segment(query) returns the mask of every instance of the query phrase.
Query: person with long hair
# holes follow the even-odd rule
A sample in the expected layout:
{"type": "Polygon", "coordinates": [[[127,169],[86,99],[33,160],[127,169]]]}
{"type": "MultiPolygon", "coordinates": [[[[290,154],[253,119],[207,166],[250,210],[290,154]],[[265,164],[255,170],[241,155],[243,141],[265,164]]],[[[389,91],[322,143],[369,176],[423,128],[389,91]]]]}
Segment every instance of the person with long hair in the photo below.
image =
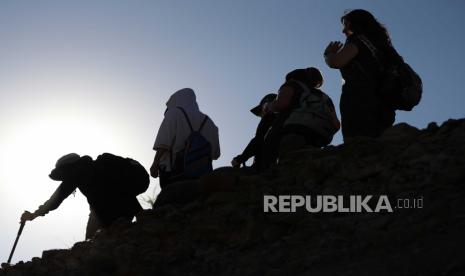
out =
{"type": "Polygon", "coordinates": [[[343,32],[347,38],[345,45],[337,41],[330,42],[324,53],[325,60],[329,68],[340,69],[344,82],[340,102],[342,132],[344,139],[356,136],[378,137],[389,127],[393,125],[395,118],[395,110],[384,100],[379,90],[381,82],[381,67],[390,62],[397,62],[402,59],[393,47],[388,31],[371,13],[365,10],[357,9],[349,12],[342,16],[343,32]],[[379,53],[379,57],[374,56],[368,45],[373,45],[379,53]]]}

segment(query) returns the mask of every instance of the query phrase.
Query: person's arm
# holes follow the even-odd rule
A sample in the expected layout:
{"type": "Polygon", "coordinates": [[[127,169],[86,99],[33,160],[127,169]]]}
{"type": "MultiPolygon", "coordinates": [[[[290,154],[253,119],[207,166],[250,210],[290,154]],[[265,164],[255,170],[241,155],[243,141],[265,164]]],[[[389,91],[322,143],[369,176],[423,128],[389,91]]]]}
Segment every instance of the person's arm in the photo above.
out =
{"type": "Polygon", "coordinates": [[[258,144],[257,141],[257,137],[253,137],[246,147],[243,152],[239,155],[233,158],[233,160],[231,162],[232,166],[235,167],[240,167],[243,163],[247,162],[247,160],[256,154],[258,144]]]}
{"type": "Polygon", "coordinates": [[[287,85],[283,85],[280,89],[277,97],[275,101],[269,103],[265,103],[263,108],[265,113],[275,112],[279,112],[283,111],[288,108],[291,104],[293,97],[294,93],[294,89],[291,86],[287,85]]]}
{"type": "Polygon", "coordinates": [[[168,146],[166,145],[161,145],[155,149],[157,151],[156,152],[153,163],[150,169],[150,173],[152,177],[157,178],[159,175],[160,165],[160,161],[162,157],[166,154],[169,154],[170,151],[168,146]]]}
{"type": "Polygon", "coordinates": [[[21,222],[26,222],[24,221],[32,220],[39,216],[44,216],[49,212],[54,210],[58,208],[65,198],[66,199],[77,187],[73,183],[64,181],[55,191],[50,198],[35,211],[36,212],[30,213],[29,211],[25,211],[21,217],[21,222]]]}
{"type": "Polygon", "coordinates": [[[171,148],[173,143],[175,139],[177,128],[176,123],[177,109],[168,109],[165,113],[164,118],[159,128],[153,148],[156,152],[150,171],[151,176],[155,178],[159,177],[160,162],[165,154],[170,154],[171,148]]]}
{"type": "Polygon", "coordinates": [[[356,57],[359,51],[356,45],[352,43],[347,43],[344,45],[339,42],[330,42],[326,49],[324,53],[325,61],[329,67],[335,69],[339,69],[345,67],[352,59],[356,57]]]}
{"type": "Polygon", "coordinates": [[[256,155],[261,149],[261,143],[263,143],[265,136],[269,129],[272,125],[275,120],[275,114],[265,114],[261,119],[258,125],[256,130],[255,137],[251,139],[251,140],[242,153],[234,158],[232,164],[233,166],[237,167],[248,160],[250,158],[256,155]]]}
{"type": "Polygon", "coordinates": [[[241,156],[241,163],[246,162],[249,158],[253,157],[256,153],[258,144],[258,139],[255,135],[255,137],[251,139],[249,143],[244,150],[240,156],[241,156]]]}

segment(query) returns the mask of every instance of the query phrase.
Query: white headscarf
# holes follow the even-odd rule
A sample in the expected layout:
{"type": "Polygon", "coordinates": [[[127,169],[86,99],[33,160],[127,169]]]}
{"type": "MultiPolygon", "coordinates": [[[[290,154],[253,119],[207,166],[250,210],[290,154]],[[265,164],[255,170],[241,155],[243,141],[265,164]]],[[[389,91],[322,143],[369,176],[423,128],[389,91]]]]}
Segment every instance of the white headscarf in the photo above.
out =
{"type": "MultiPolygon", "coordinates": [[[[184,88],[172,94],[166,104],[167,108],[164,115],[164,119],[159,129],[153,149],[165,148],[171,151],[171,158],[174,158],[170,163],[170,156],[166,155],[162,157],[160,164],[164,166],[167,171],[171,171],[171,163],[175,162],[175,157],[176,153],[183,149],[186,141],[191,132],[191,130],[185,117],[179,107],[185,110],[194,130],[198,130],[206,115],[199,111],[199,107],[196,101],[196,96],[194,92],[191,88],[184,88]]],[[[218,129],[210,117],[207,121],[201,131],[202,135],[210,142],[212,149],[212,159],[215,160],[219,158],[220,154],[220,149],[218,133],[218,129]]]]}
{"type": "Polygon", "coordinates": [[[190,112],[194,112],[199,111],[199,107],[196,101],[196,96],[194,92],[191,88],[186,88],[179,90],[170,96],[169,100],[167,101],[166,105],[168,109],[172,108],[181,107],[185,110],[190,112]]]}

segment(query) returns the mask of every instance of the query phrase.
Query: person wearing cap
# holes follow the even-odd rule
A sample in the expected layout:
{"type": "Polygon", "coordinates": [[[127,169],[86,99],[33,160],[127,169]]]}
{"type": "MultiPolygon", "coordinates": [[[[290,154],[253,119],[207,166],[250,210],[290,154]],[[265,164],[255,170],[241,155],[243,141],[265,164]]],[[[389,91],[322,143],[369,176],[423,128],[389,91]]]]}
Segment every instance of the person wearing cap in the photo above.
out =
{"type": "Polygon", "coordinates": [[[51,211],[57,209],[66,198],[78,188],[86,197],[90,207],[90,213],[86,231],[86,239],[92,238],[98,229],[109,226],[120,217],[131,221],[136,214],[142,210],[142,208],[136,197],[124,194],[111,188],[111,183],[105,183],[95,172],[95,161],[89,156],[80,156],[75,153],[70,153],[60,158],[57,162],[55,167],[48,176],[53,180],[62,182],[49,199],[34,212],[25,211],[21,217],[21,222],[30,221],[40,216],[44,216],[51,211]]]}
{"type": "Polygon", "coordinates": [[[276,114],[272,113],[265,114],[263,111],[263,106],[267,103],[269,103],[275,100],[278,95],[274,93],[271,93],[262,98],[259,104],[250,110],[254,115],[261,118],[256,131],[255,137],[251,139],[251,140],[241,154],[233,158],[231,165],[236,168],[240,168],[242,164],[243,164],[252,157],[254,157],[254,161],[251,167],[254,171],[258,171],[261,165],[263,141],[266,134],[276,118],[276,114]]]}

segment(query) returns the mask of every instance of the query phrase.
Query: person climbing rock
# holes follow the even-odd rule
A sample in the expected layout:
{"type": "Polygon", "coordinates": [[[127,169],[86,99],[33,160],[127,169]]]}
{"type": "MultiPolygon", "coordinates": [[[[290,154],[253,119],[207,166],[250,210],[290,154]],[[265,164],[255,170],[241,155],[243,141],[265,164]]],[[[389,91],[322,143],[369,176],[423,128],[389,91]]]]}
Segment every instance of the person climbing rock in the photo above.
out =
{"type": "Polygon", "coordinates": [[[110,226],[113,222],[120,218],[124,219],[131,222],[135,215],[143,209],[135,196],[147,190],[150,181],[149,176],[144,167],[134,160],[129,158],[123,158],[112,154],[106,153],[99,155],[95,161],[89,156],[80,156],[75,153],[70,153],[58,159],[55,167],[51,172],[49,176],[53,181],[63,181],[49,199],[34,212],[25,211],[21,217],[21,222],[30,221],[35,219],[40,216],[44,216],[51,211],[57,209],[64,200],[78,188],[86,197],[90,207],[90,213],[86,231],[86,239],[92,238],[98,229],[110,226]]]}

